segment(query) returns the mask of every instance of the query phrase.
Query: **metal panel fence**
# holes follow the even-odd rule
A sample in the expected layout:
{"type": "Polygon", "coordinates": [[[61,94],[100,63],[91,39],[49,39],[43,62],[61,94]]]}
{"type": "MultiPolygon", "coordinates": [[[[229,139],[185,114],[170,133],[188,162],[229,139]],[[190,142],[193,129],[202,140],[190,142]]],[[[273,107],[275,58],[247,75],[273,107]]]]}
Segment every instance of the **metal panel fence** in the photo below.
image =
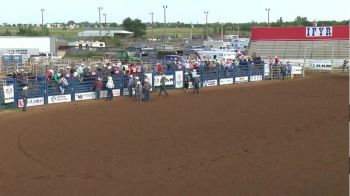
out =
{"type": "MultiPolygon", "coordinates": [[[[28,97],[28,107],[33,106],[67,102],[94,99],[96,96],[94,86],[97,76],[93,75],[89,75],[82,78],[77,77],[67,78],[69,85],[65,87],[64,93],[62,95],[59,88],[58,81],[45,79],[43,76],[38,76],[34,79],[18,80],[15,78],[5,78],[1,80],[0,89],[0,109],[14,108],[23,106],[21,94],[22,90],[25,85],[28,85],[29,90],[28,97]],[[10,103],[5,103],[4,89],[3,86],[9,86],[13,84],[14,96],[14,101],[10,103]]],[[[265,70],[264,64],[258,65],[218,66],[213,69],[208,69],[202,66],[198,69],[196,74],[200,76],[201,82],[200,86],[205,87],[215,86],[219,85],[236,84],[247,82],[252,82],[264,80],[265,70]]],[[[129,75],[120,74],[112,76],[115,86],[113,92],[114,96],[121,96],[129,94],[127,87],[130,78],[129,75]]],[[[165,76],[170,79],[166,83],[168,88],[182,88],[183,77],[185,77],[185,70],[180,71],[175,71],[170,75],[165,76]]],[[[143,85],[145,78],[148,78],[152,84],[153,87],[159,86],[160,76],[153,73],[136,73],[137,78],[143,85]]],[[[105,97],[105,90],[106,80],[103,79],[102,97],[105,97]]],[[[272,79],[278,78],[278,70],[271,72],[276,75],[272,79]]]]}

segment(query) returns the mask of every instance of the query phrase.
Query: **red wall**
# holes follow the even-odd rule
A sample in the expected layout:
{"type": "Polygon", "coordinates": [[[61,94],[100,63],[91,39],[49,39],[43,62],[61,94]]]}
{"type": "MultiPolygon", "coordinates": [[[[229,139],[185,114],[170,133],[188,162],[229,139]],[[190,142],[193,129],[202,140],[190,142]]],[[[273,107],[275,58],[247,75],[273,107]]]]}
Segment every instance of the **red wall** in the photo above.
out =
{"type": "Polygon", "coordinates": [[[345,25],[340,25],[338,26],[332,26],[332,36],[324,37],[307,37],[306,34],[306,27],[273,27],[269,28],[253,27],[251,31],[252,31],[252,35],[251,39],[252,41],[273,40],[349,40],[349,26],[345,25]]]}

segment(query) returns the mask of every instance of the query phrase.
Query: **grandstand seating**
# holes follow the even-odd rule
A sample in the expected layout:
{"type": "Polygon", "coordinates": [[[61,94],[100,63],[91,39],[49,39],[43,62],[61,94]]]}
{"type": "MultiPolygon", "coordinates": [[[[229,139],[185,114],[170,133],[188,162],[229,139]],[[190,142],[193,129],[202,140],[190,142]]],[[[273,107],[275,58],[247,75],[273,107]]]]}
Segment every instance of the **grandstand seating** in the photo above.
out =
{"type": "Polygon", "coordinates": [[[349,40],[323,40],[301,41],[273,41],[252,41],[250,44],[249,54],[255,53],[263,58],[267,58],[271,56],[277,56],[283,59],[303,59],[305,54],[305,58],[310,59],[349,59],[349,40]]]}

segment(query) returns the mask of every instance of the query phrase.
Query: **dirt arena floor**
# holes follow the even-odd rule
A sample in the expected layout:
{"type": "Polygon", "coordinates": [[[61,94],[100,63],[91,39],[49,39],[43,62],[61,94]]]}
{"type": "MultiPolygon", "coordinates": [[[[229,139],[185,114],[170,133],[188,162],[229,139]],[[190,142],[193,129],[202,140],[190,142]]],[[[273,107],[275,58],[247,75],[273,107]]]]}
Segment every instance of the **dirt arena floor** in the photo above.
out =
{"type": "Polygon", "coordinates": [[[89,101],[29,108],[28,112],[10,111],[0,113],[0,196],[63,196],[118,195],[203,196],[207,195],[234,196],[348,196],[348,128],[349,80],[348,75],[313,74],[304,79],[297,79],[285,81],[269,81],[202,89],[198,96],[178,90],[169,91],[170,97],[159,97],[152,93],[150,104],[135,103],[127,97],[116,97],[112,102],[102,101],[89,101]]]}

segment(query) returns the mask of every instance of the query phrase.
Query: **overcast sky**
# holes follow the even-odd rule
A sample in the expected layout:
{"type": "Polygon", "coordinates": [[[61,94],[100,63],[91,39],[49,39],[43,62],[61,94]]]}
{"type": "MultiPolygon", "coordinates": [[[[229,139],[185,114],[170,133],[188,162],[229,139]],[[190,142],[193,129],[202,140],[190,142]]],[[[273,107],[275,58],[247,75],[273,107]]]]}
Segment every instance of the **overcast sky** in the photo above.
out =
{"type": "Polygon", "coordinates": [[[137,18],[145,22],[151,22],[151,17],[150,12],[154,12],[154,22],[164,22],[164,12],[163,5],[167,5],[166,14],[167,22],[201,23],[205,23],[205,16],[204,11],[209,11],[208,18],[208,23],[219,22],[228,22],[237,23],[254,21],[259,22],[267,22],[267,13],[266,8],[270,8],[270,21],[277,21],[281,16],[284,21],[292,21],[298,16],[307,17],[309,21],[318,20],[348,20],[350,17],[350,0],[292,0],[285,1],[279,0],[242,0],[238,1],[232,0],[59,0],[55,1],[45,0],[19,0],[15,1],[7,0],[2,0],[0,4],[1,8],[0,15],[0,24],[5,23],[33,23],[41,23],[41,9],[45,9],[44,14],[44,23],[61,22],[67,22],[70,20],[77,22],[87,21],[94,22],[98,21],[99,16],[98,11],[98,7],[102,7],[101,17],[104,22],[103,12],[107,14],[107,22],[115,22],[119,24],[127,17],[137,18]]]}

